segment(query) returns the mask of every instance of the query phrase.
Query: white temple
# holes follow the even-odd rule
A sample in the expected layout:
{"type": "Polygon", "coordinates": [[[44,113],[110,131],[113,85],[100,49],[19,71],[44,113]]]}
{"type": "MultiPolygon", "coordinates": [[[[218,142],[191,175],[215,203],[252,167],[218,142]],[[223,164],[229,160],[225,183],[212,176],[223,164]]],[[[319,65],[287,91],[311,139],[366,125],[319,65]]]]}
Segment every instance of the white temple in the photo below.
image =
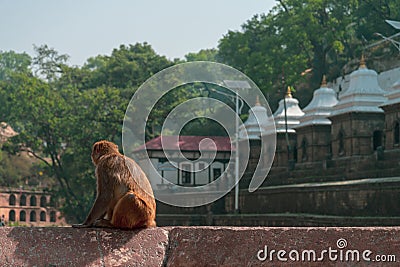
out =
{"type": "Polygon", "coordinates": [[[303,109],[304,116],[300,118],[300,124],[295,128],[311,125],[330,125],[331,121],[327,117],[331,114],[333,110],[333,106],[335,106],[338,102],[335,91],[332,89],[327,87],[326,78],[324,75],[320,88],[314,91],[313,98],[309,104],[303,109]]]}
{"type": "Polygon", "coordinates": [[[400,77],[392,86],[390,89],[390,92],[385,95],[387,97],[388,101],[383,104],[382,106],[391,105],[395,104],[400,103],[400,77]]]}
{"type": "Polygon", "coordinates": [[[244,125],[240,130],[240,137],[255,140],[259,140],[262,135],[267,135],[273,132],[278,133],[285,133],[287,128],[287,133],[296,133],[296,129],[304,126],[313,125],[331,125],[330,117],[342,114],[354,112],[364,112],[383,113],[381,106],[392,105],[400,102],[400,78],[386,91],[379,86],[376,71],[367,68],[364,57],[362,55],[359,68],[350,74],[349,88],[340,95],[338,101],[336,92],[327,85],[325,77],[322,82],[320,88],[314,91],[313,98],[307,106],[302,110],[299,106],[299,101],[293,97],[289,88],[284,98],[280,100],[278,108],[272,116],[268,116],[267,109],[257,100],[255,106],[249,110],[249,116],[244,125]],[[244,126],[248,132],[246,137],[244,133],[244,126]],[[285,102],[286,104],[286,120],[285,117],[285,102]]]}
{"type": "Polygon", "coordinates": [[[345,113],[354,112],[366,112],[383,113],[383,110],[379,106],[384,103],[387,99],[385,96],[385,91],[379,86],[376,71],[368,69],[365,64],[364,56],[362,56],[359,68],[350,74],[350,82],[349,89],[340,95],[338,104],[334,108],[332,115],[333,116],[345,113]]]}
{"type": "Polygon", "coordinates": [[[274,116],[276,131],[278,133],[282,132],[286,132],[286,125],[288,132],[295,133],[294,127],[300,123],[300,119],[305,113],[300,109],[299,105],[299,101],[295,98],[293,98],[289,87],[284,99],[280,100],[278,109],[276,111],[273,116],[274,116]],[[285,102],[286,104],[286,120],[285,117],[285,102]]]}
{"type": "Polygon", "coordinates": [[[252,140],[256,140],[260,139],[262,134],[265,133],[265,126],[271,123],[272,118],[268,116],[268,114],[267,109],[260,104],[259,97],[257,96],[256,102],[254,107],[252,107],[249,111],[249,116],[244,125],[247,131],[247,138],[244,134],[244,128],[240,129],[240,138],[246,138],[252,140]]]}

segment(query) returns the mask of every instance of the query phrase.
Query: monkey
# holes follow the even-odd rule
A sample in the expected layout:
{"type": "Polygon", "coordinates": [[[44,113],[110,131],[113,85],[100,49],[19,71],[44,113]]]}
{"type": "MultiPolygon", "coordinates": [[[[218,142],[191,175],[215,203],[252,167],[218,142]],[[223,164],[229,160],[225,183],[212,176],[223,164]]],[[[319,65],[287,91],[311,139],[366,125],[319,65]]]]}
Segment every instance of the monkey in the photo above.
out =
{"type": "Polygon", "coordinates": [[[91,227],[104,227],[109,228],[132,229],[143,228],[156,226],[155,216],[156,212],[156,204],[150,182],[141,168],[134,160],[121,154],[118,149],[117,145],[106,140],[102,140],[95,143],[92,148],[91,158],[95,168],[95,176],[97,180],[97,195],[93,205],[85,221],[81,224],[76,224],[72,227],[82,228],[91,227]]]}

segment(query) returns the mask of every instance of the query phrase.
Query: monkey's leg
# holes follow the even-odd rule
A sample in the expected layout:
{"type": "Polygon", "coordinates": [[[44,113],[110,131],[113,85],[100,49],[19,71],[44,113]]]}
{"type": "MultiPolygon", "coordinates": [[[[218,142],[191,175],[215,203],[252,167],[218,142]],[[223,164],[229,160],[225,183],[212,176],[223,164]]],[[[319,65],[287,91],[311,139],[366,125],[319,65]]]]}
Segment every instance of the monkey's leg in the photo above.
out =
{"type": "Polygon", "coordinates": [[[154,215],[154,211],[146,205],[144,201],[139,198],[132,192],[128,192],[126,195],[119,200],[114,210],[113,216],[111,222],[114,227],[120,228],[133,229],[138,228],[155,226],[154,215]]]}
{"type": "Polygon", "coordinates": [[[115,227],[111,224],[110,220],[104,219],[100,219],[96,220],[93,224],[94,227],[113,228],[115,227]]]}

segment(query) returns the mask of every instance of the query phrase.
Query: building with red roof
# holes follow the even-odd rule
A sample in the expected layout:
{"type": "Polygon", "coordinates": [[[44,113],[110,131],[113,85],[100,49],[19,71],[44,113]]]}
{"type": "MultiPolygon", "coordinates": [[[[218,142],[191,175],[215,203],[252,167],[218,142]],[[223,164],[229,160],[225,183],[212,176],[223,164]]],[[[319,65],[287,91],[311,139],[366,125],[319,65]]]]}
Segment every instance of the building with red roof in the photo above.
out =
{"type": "MultiPolygon", "coordinates": [[[[209,183],[221,176],[224,172],[230,159],[233,148],[229,137],[221,136],[160,136],[151,140],[134,150],[135,157],[154,185],[154,177],[162,177],[172,183],[177,185],[194,186],[204,185],[209,183]],[[151,166],[148,164],[147,157],[150,158],[151,166]]],[[[155,184],[162,187],[165,181],[161,179],[155,184]]]]}

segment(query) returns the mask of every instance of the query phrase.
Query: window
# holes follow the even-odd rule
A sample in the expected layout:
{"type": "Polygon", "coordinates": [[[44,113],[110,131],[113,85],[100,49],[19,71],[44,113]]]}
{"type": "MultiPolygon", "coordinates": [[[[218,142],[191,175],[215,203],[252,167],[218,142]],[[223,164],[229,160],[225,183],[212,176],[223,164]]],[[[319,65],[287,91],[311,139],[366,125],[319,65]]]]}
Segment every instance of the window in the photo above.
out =
{"type": "Polygon", "coordinates": [[[45,211],[41,211],[40,214],[40,221],[45,222],[46,220],[46,212],[45,211]]]}
{"type": "Polygon", "coordinates": [[[36,206],[37,205],[36,196],[31,196],[30,201],[30,206],[36,206]]]}
{"type": "Polygon", "coordinates": [[[56,206],[55,199],[52,197],[50,197],[49,206],[54,207],[56,206]]]}
{"type": "Polygon", "coordinates": [[[50,222],[56,222],[56,212],[55,211],[51,211],[50,214],[50,222]]]}
{"type": "Polygon", "coordinates": [[[307,152],[307,139],[304,137],[301,144],[302,156],[302,160],[303,162],[307,161],[308,157],[307,152]]]}
{"type": "Polygon", "coordinates": [[[203,171],[205,169],[206,165],[204,162],[199,162],[198,165],[198,171],[203,171]]]}
{"type": "Polygon", "coordinates": [[[298,155],[297,142],[295,142],[293,146],[293,160],[294,162],[298,162],[298,155]]]}
{"type": "Polygon", "coordinates": [[[374,133],[372,139],[373,139],[372,141],[374,150],[375,152],[377,148],[382,146],[383,134],[383,132],[378,130],[379,131],[374,131],[374,133]]]}
{"type": "Polygon", "coordinates": [[[35,211],[31,211],[30,214],[30,221],[32,222],[36,222],[36,212],[35,211]]]}
{"type": "Polygon", "coordinates": [[[16,219],[15,215],[16,215],[14,210],[10,210],[9,215],[9,221],[10,221],[14,222],[16,219]]]}
{"type": "Polygon", "coordinates": [[[25,222],[26,220],[26,212],[23,210],[21,210],[20,213],[20,221],[21,221],[25,222]]]}
{"type": "Polygon", "coordinates": [[[192,183],[191,176],[191,164],[182,164],[181,167],[181,178],[182,184],[190,184],[192,183]]]}
{"type": "Polygon", "coordinates": [[[383,132],[379,130],[377,130],[373,132],[373,150],[376,151],[378,147],[381,147],[382,145],[383,136],[383,132]]]}
{"type": "Polygon", "coordinates": [[[339,156],[343,156],[345,154],[344,143],[344,135],[343,131],[340,131],[339,135],[338,136],[338,143],[339,141],[338,150],[338,154],[339,156]]]}
{"type": "Polygon", "coordinates": [[[9,205],[11,206],[15,206],[16,204],[16,196],[13,194],[11,194],[9,198],[9,205]]]}
{"type": "Polygon", "coordinates": [[[400,123],[398,122],[396,122],[394,128],[394,144],[397,145],[400,143],[400,123]]]}
{"type": "Polygon", "coordinates": [[[20,200],[20,206],[26,206],[26,195],[24,194],[22,194],[20,200]]]}
{"type": "Polygon", "coordinates": [[[221,169],[219,168],[213,168],[213,180],[214,180],[218,179],[221,175],[221,169]]]}
{"type": "Polygon", "coordinates": [[[46,197],[47,196],[41,196],[40,201],[40,207],[46,207],[47,202],[46,197]]]}

